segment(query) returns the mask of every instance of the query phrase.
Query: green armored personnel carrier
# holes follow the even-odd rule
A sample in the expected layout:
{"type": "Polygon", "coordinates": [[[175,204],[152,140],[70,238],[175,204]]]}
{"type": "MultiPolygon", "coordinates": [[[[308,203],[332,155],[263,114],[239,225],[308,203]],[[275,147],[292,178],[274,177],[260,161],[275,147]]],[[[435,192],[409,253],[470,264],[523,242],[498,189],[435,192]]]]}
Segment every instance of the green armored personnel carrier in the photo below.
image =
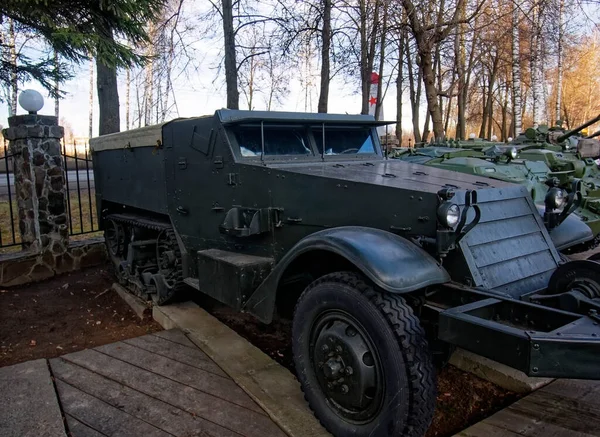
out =
{"type": "Polygon", "coordinates": [[[559,126],[551,128],[542,125],[536,128],[529,128],[509,144],[518,148],[520,158],[527,160],[544,162],[553,172],[567,174],[582,181],[582,192],[583,198],[581,207],[576,212],[592,229],[596,238],[596,244],[600,238],[600,215],[600,171],[598,158],[600,158],[600,141],[594,138],[600,133],[595,133],[585,138],[580,135],[581,131],[600,120],[600,114],[572,130],[566,131],[559,126]]]}
{"type": "Polygon", "coordinates": [[[423,436],[432,420],[436,397],[432,355],[440,352],[442,344],[459,346],[535,376],[600,378],[600,318],[600,274],[596,261],[564,261],[547,232],[557,226],[574,200],[554,187],[547,192],[543,220],[525,186],[385,158],[375,128],[383,123],[366,116],[219,110],[211,116],[177,120],[159,125],[92,139],[97,203],[108,251],[120,280],[138,294],[164,305],[184,288],[207,295],[269,323],[276,317],[292,318],[294,359],[299,381],[311,408],[324,426],[336,437],[423,436]]]}
{"type": "MultiPolygon", "coordinates": [[[[519,159],[508,163],[499,161],[496,166],[475,161],[460,163],[452,156],[447,155],[443,162],[431,159],[429,165],[453,166],[456,171],[472,174],[484,169],[488,172],[488,177],[509,180],[526,185],[532,192],[532,196],[537,203],[548,189],[544,185],[547,178],[541,178],[528,168],[532,166],[531,162],[543,162],[552,178],[557,178],[560,186],[566,187],[575,179],[580,179],[582,183],[582,201],[575,213],[592,231],[594,239],[586,244],[573,246],[567,251],[571,253],[592,248],[600,244],[600,171],[595,157],[600,153],[600,141],[591,138],[600,133],[585,138],[578,136],[581,130],[600,120],[599,116],[567,132],[559,126],[550,129],[545,125],[528,129],[508,144],[495,142],[477,138],[471,138],[467,140],[455,140],[451,139],[430,143],[427,147],[416,149],[422,151],[431,147],[466,149],[481,152],[496,147],[503,151],[510,151],[513,146],[517,150],[519,159]],[[494,166],[495,170],[490,169],[494,166]]],[[[406,155],[401,159],[407,159],[406,155]]]]}
{"type": "MultiPolygon", "coordinates": [[[[389,156],[408,162],[421,164],[445,169],[523,185],[531,195],[539,210],[543,215],[545,197],[551,185],[571,188],[572,172],[552,172],[544,162],[513,159],[517,157],[515,148],[490,146],[488,141],[488,147],[485,152],[473,150],[450,147],[431,146],[419,148],[394,148],[389,156]]],[[[600,233],[600,216],[595,211],[579,207],[574,210],[575,214],[567,217],[561,225],[551,230],[550,234],[556,247],[564,253],[574,253],[588,250],[596,244],[593,238],[600,233]]]]}

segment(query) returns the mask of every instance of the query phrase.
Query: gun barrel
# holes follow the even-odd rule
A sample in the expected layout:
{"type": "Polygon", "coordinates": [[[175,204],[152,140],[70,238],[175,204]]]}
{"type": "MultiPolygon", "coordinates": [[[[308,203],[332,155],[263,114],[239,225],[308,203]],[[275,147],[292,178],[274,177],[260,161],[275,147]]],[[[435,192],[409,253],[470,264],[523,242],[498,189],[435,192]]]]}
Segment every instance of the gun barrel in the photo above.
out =
{"type": "Polygon", "coordinates": [[[579,132],[585,128],[595,123],[600,120],[600,114],[595,117],[581,125],[573,129],[568,131],[562,135],[555,140],[559,143],[564,141],[575,134],[579,132]]]}
{"type": "Polygon", "coordinates": [[[585,136],[586,139],[590,139],[600,135],[600,130],[599,130],[595,132],[590,135],[589,134],[586,138],[585,136]]]}

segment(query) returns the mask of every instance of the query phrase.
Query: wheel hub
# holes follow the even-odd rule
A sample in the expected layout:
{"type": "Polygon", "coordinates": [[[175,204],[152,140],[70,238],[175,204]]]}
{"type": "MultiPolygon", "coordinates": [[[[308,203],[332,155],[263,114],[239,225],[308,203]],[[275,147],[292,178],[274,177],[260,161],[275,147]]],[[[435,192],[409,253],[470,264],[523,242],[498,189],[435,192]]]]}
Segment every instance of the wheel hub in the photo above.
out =
{"type": "Polygon", "coordinates": [[[366,332],[351,316],[336,311],[320,318],[315,325],[311,337],[314,346],[312,356],[314,369],[320,385],[330,405],[337,413],[346,419],[358,422],[368,422],[377,412],[381,405],[383,397],[382,369],[373,344],[366,332]]]}
{"type": "Polygon", "coordinates": [[[335,358],[331,358],[324,364],[323,368],[323,372],[325,376],[328,380],[336,380],[340,374],[340,371],[344,371],[344,366],[339,357],[335,358]]]}

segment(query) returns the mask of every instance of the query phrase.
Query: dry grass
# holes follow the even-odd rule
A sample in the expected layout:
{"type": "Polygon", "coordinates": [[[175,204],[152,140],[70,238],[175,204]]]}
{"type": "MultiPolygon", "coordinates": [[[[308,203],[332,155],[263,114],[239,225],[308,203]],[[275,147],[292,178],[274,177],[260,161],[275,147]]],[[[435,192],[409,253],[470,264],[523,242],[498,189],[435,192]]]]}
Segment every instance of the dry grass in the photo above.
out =
{"type": "MultiPolygon", "coordinates": [[[[69,194],[69,219],[67,223],[71,234],[77,234],[71,236],[71,240],[78,240],[100,235],[100,232],[88,233],[98,228],[98,221],[96,211],[95,191],[92,189],[88,196],[88,190],[82,188],[80,196],[78,195],[77,190],[72,190],[69,194]]],[[[7,196],[3,196],[0,200],[0,247],[17,243],[15,247],[2,249],[3,253],[21,250],[19,244],[21,240],[19,229],[17,203],[13,195],[12,205],[14,233],[15,237],[13,242],[10,214],[10,207],[7,196]]]]}

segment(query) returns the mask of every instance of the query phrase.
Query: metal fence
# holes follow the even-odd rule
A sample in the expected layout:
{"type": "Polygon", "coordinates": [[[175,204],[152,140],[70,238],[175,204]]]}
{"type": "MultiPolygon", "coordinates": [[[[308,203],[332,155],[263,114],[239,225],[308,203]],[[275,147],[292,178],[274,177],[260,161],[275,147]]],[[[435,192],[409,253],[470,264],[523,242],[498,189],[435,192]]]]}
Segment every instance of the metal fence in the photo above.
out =
{"type": "Polygon", "coordinates": [[[18,230],[18,219],[16,207],[16,200],[14,197],[14,174],[12,173],[13,165],[12,161],[13,155],[8,153],[7,141],[5,139],[3,147],[3,153],[2,162],[5,174],[4,177],[0,177],[0,247],[10,247],[20,245],[21,241],[20,234],[18,230]]]}
{"type": "Polygon", "coordinates": [[[72,236],[87,234],[98,231],[98,222],[96,214],[95,197],[95,187],[91,156],[89,150],[89,146],[85,145],[83,156],[78,152],[75,143],[73,146],[72,154],[68,154],[66,144],[63,143],[63,147],[62,151],[64,167],[65,182],[67,189],[67,201],[69,213],[69,231],[72,236]]]}
{"type": "MultiPolygon", "coordinates": [[[[65,183],[67,192],[67,200],[69,235],[76,237],[82,235],[98,232],[98,224],[95,200],[95,188],[91,155],[87,144],[82,152],[74,145],[70,147],[63,143],[61,153],[63,158],[65,183]]],[[[13,171],[13,155],[9,153],[8,143],[4,140],[3,155],[0,159],[0,248],[19,246],[21,242],[15,185],[15,179],[13,171]]]]}

